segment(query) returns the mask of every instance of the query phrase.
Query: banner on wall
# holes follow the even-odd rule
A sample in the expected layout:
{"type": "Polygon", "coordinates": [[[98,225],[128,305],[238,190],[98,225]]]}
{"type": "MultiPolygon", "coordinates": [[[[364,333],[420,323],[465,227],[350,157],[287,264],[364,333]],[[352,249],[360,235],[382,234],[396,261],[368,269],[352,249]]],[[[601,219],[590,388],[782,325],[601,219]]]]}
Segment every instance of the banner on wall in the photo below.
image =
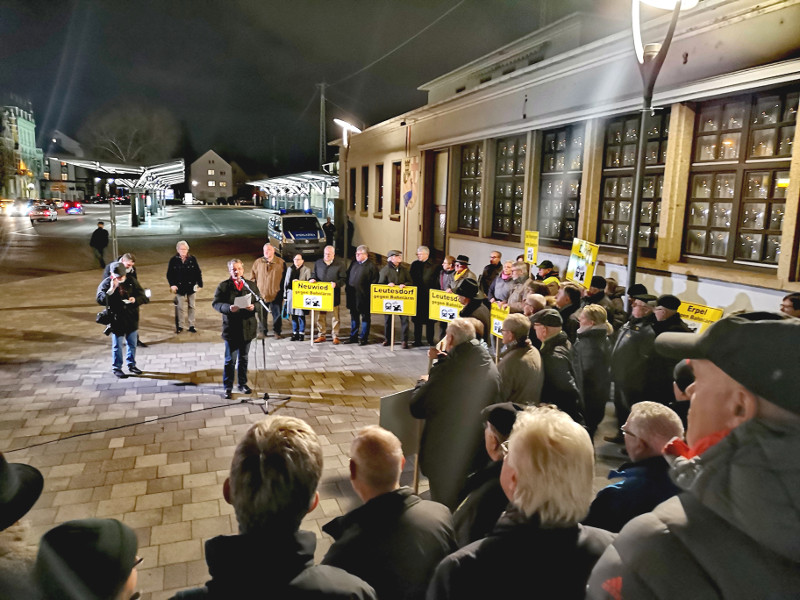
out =
{"type": "Polygon", "coordinates": [[[593,276],[599,248],[598,245],[576,238],[573,241],[572,248],[567,268],[566,279],[588,289],[593,276]]]}
{"type": "Polygon", "coordinates": [[[531,265],[537,265],[537,260],[539,240],[539,231],[527,231],[526,229],[524,237],[524,261],[531,265]]]}
{"type": "Polygon", "coordinates": [[[418,197],[418,184],[420,168],[419,163],[419,156],[412,156],[407,158],[403,159],[403,166],[401,186],[401,194],[404,204],[407,209],[412,209],[418,197]]]}

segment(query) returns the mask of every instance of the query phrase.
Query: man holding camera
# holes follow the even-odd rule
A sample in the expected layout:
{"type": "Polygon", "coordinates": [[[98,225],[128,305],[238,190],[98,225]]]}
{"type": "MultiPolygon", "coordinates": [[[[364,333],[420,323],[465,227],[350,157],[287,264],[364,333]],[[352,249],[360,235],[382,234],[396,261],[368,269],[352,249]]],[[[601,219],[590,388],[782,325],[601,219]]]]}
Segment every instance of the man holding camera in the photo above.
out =
{"type": "Polygon", "coordinates": [[[139,313],[139,306],[148,301],[144,291],[136,278],[128,276],[125,265],[120,262],[116,262],[111,265],[110,275],[103,280],[98,287],[96,297],[98,304],[107,306],[111,316],[110,323],[107,327],[105,333],[111,336],[112,346],[112,373],[118,378],[123,379],[129,376],[122,371],[122,348],[123,340],[126,345],[126,361],[129,373],[139,376],[142,372],[136,365],[135,357],[138,335],[139,313]]]}

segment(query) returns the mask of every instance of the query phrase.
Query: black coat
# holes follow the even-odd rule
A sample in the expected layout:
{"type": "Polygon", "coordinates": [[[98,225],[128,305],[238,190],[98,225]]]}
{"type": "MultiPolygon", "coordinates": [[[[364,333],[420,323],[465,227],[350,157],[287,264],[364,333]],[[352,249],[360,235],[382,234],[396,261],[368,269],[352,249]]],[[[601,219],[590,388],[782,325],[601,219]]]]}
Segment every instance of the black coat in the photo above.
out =
{"type": "MultiPolygon", "coordinates": [[[[233,280],[229,278],[221,282],[216,289],[212,304],[213,308],[222,314],[222,338],[232,343],[241,343],[248,342],[255,338],[257,331],[256,310],[241,309],[232,313],[230,309],[236,298],[250,293],[245,286],[241,291],[236,289],[233,280]]],[[[261,296],[255,282],[247,281],[254,294],[261,296]]],[[[253,297],[251,301],[255,306],[257,301],[253,297]]]]}
{"type": "Polygon", "coordinates": [[[109,242],[109,235],[108,231],[103,228],[97,227],[92,234],[89,243],[90,247],[96,248],[101,251],[107,247],[109,242]]]}
{"type": "Polygon", "coordinates": [[[323,558],[322,564],[338,567],[362,579],[372,586],[381,600],[409,600],[423,597],[429,581],[438,563],[456,549],[451,515],[447,507],[435,502],[421,500],[410,488],[404,487],[374,498],[350,512],[327,523],[322,529],[336,540],[323,558]]]}
{"type": "Polygon", "coordinates": [[[346,270],[344,261],[339,258],[335,258],[328,266],[323,259],[319,259],[315,262],[312,270],[311,279],[321,282],[331,282],[336,284],[333,290],[333,294],[334,306],[339,306],[341,299],[341,290],[346,284],[346,279],[345,274],[346,270]]]}
{"type": "Polygon", "coordinates": [[[112,315],[112,319],[110,324],[112,332],[117,335],[124,335],[138,330],[139,316],[139,306],[149,301],[138,281],[135,277],[126,276],[126,280],[120,284],[112,294],[108,293],[111,283],[111,277],[107,277],[99,284],[96,294],[96,300],[98,304],[107,305],[112,315]],[[122,299],[129,299],[131,296],[136,300],[132,303],[125,303],[122,299]]]}
{"type": "Polygon", "coordinates": [[[586,331],[577,333],[577,339],[573,346],[573,362],[577,384],[583,401],[586,424],[591,435],[604,417],[606,403],[610,400],[610,365],[611,345],[605,328],[593,328],[586,331]]]}
{"type": "MultiPolygon", "coordinates": [[[[647,367],[648,377],[643,399],[661,403],[667,405],[675,401],[673,383],[673,375],[675,367],[679,361],[675,359],[665,357],[657,352],[652,352],[647,367]]],[[[680,315],[676,313],[663,321],[653,321],[652,327],[656,337],[665,332],[690,332],[689,328],[681,319],[680,315]]]]}
{"type": "Polygon", "coordinates": [[[459,505],[453,516],[457,544],[461,547],[483,538],[491,532],[500,516],[509,505],[508,499],[500,483],[500,475],[502,468],[503,460],[493,461],[483,468],[470,475],[462,492],[459,505]]]}
{"type": "Polygon", "coordinates": [[[471,317],[476,318],[484,324],[484,334],[482,339],[488,344],[491,342],[491,313],[483,301],[476,299],[471,299],[469,303],[459,312],[459,317],[464,318],[471,317]]]}
{"type": "Polygon", "coordinates": [[[623,325],[619,332],[611,354],[611,371],[612,379],[617,386],[632,398],[638,398],[644,391],[647,383],[648,375],[649,360],[654,351],[655,333],[652,326],[656,319],[652,314],[641,318],[633,318],[623,325]]]}
{"type": "Polygon", "coordinates": [[[489,536],[470,544],[445,558],[437,568],[426,597],[430,600],[489,598],[534,598],[568,600],[583,600],[587,581],[592,568],[614,537],[611,533],[599,529],[579,525],[557,528],[542,528],[537,515],[527,519],[514,507],[504,513],[489,536]]]}
{"type": "Polygon", "coordinates": [[[584,424],[581,396],[575,376],[572,360],[572,350],[571,345],[565,333],[562,331],[543,342],[540,351],[544,373],[544,381],[541,396],[541,402],[555,405],[561,410],[567,413],[578,423],[584,424]]]}
{"type": "Polygon", "coordinates": [[[412,279],[409,270],[401,264],[401,265],[395,268],[390,262],[380,270],[378,284],[387,284],[392,283],[396,285],[404,285],[408,286],[412,285],[412,279]]]}
{"type": "Polygon", "coordinates": [[[488,294],[489,288],[494,280],[502,271],[503,266],[502,262],[497,264],[489,264],[484,267],[480,279],[479,285],[484,294],[488,294]]]}
{"type": "Polygon", "coordinates": [[[379,273],[377,267],[371,260],[367,259],[362,264],[356,261],[352,261],[347,271],[347,287],[346,291],[347,299],[347,308],[352,312],[360,314],[368,314],[371,312],[370,305],[371,285],[377,283],[379,277],[379,273]]]}
{"type": "Polygon", "coordinates": [[[362,600],[378,598],[373,589],[362,580],[340,569],[329,566],[314,566],[315,534],[305,531],[299,531],[290,536],[277,534],[217,536],[205,542],[205,556],[211,578],[205,587],[179,592],[172,599],[230,600],[272,598],[284,600],[309,600],[316,599],[351,600],[362,600]]]}
{"type": "Polygon", "coordinates": [[[417,260],[412,262],[410,266],[410,273],[413,284],[417,287],[417,304],[415,321],[425,321],[429,319],[429,291],[432,289],[439,289],[439,273],[442,267],[433,263],[430,258],[426,261],[417,260]]]}
{"type": "Polygon", "coordinates": [[[185,262],[181,259],[180,255],[177,254],[169,260],[166,277],[170,286],[176,286],[178,295],[187,295],[195,292],[194,286],[203,287],[202,272],[196,259],[193,255],[188,255],[185,262]]]}
{"type": "Polygon", "coordinates": [[[455,508],[459,493],[463,487],[469,474],[481,466],[485,460],[482,408],[500,401],[500,378],[496,365],[486,349],[476,339],[458,345],[446,356],[438,360],[430,370],[428,381],[420,384],[414,391],[410,407],[413,417],[426,420],[422,435],[419,456],[421,471],[432,481],[431,485],[444,493],[433,499],[447,505],[451,510],[455,508]]]}

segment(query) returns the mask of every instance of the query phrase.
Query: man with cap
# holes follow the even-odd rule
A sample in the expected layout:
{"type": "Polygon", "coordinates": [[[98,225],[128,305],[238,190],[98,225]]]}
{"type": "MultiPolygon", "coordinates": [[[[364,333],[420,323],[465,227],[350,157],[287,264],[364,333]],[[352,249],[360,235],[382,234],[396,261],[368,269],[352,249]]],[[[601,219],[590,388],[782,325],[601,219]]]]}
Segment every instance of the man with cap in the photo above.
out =
{"type": "Polygon", "coordinates": [[[137,585],[137,567],[142,561],[137,556],[138,543],[136,535],[131,528],[115,519],[85,519],[66,522],[50,530],[42,536],[35,566],[35,575],[38,585],[48,600],[127,600],[131,598],[137,585]]]}
{"type": "Polygon", "coordinates": [[[632,314],[633,303],[636,296],[647,295],[648,291],[645,285],[638,283],[634,283],[626,292],[627,300],[626,321],[630,319],[632,314]]]}
{"type": "Polygon", "coordinates": [[[800,587],[800,472],[796,466],[800,448],[800,375],[795,352],[800,344],[800,319],[765,319],[765,314],[730,316],[714,323],[702,334],[666,332],[655,341],[655,350],[673,359],[689,358],[696,380],[689,387],[690,405],[686,443],[674,439],[664,451],[671,463],[671,478],[683,492],[626,525],[595,567],[589,581],[588,598],[715,598],[738,599],[765,598],[796,598],[800,587]]]}
{"type": "Polygon", "coordinates": [[[551,276],[557,276],[557,271],[554,270],[554,264],[549,260],[544,260],[537,265],[538,271],[537,275],[534,278],[539,281],[543,281],[547,278],[551,276]]]}
{"type": "Polygon", "coordinates": [[[489,310],[483,301],[478,298],[480,292],[478,282],[473,279],[465,279],[457,286],[456,291],[459,302],[464,306],[459,313],[459,317],[464,318],[472,317],[481,321],[484,325],[484,334],[483,338],[488,344],[491,339],[491,315],[489,310]]]}
{"type": "Polygon", "coordinates": [[[499,275],[502,270],[502,253],[497,250],[492,250],[490,254],[490,262],[483,269],[479,282],[480,288],[484,295],[488,295],[488,290],[495,278],[499,275]]]}
{"type": "Polygon", "coordinates": [[[30,525],[24,517],[40,497],[44,484],[42,475],[36,468],[22,463],[9,463],[0,452],[0,598],[25,598],[31,587],[30,575],[36,554],[36,541],[30,538],[30,525]]]}
{"type": "MultiPolygon", "coordinates": [[[[651,352],[647,367],[648,376],[644,399],[658,402],[665,405],[670,405],[674,401],[673,378],[674,369],[679,361],[663,356],[656,352],[651,352]]],[[[653,313],[656,320],[651,324],[656,338],[666,332],[691,332],[689,328],[682,320],[677,311],[681,303],[680,299],[673,295],[666,294],[658,297],[653,313]]]]}
{"type": "Polygon", "coordinates": [[[563,322],[560,314],[557,310],[550,308],[535,313],[530,317],[536,336],[542,343],[540,350],[544,375],[541,397],[542,402],[553,404],[571,416],[577,423],[584,424],[582,403],[572,361],[572,346],[562,328],[563,322]]]}
{"type": "Polygon", "coordinates": [[[485,448],[490,460],[488,464],[470,475],[460,495],[458,508],[453,515],[458,546],[462,547],[470,543],[485,537],[490,533],[500,516],[509,504],[499,481],[504,457],[502,446],[509,438],[518,412],[524,407],[508,401],[488,406],[481,411],[484,422],[484,440],[485,448]]]}
{"type": "MultiPolygon", "coordinates": [[[[387,255],[388,263],[380,270],[378,283],[383,285],[396,286],[401,288],[412,284],[411,276],[408,268],[402,265],[402,253],[398,250],[390,250],[387,255]]],[[[409,341],[409,321],[408,316],[404,315],[399,316],[401,327],[402,348],[406,349],[410,348],[409,341]]],[[[382,346],[389,346],[391,342],[391,336],[393,317],[387,314],[385,317],[385,339],[382,346]]]]}
{"type": "Polygon", "coordinates": [[[509,315],[502,323],[502,338],[504,346],[498,365],[502,385],[501,392],[504,401],[513,402],[523,405],[539,405],[544,375],[540,354],[537,348],[533,347],[529,337],[530,330],[532,326],[530,318],[522,314],[517,313],[509,315]]]}
{"type": "Polygon", "coordinates": [[[457,318],[449,323],[444,341],[446,354],[435,362],[428,376],[421,377],[413,393],[410,411],[414,417],[425,420],[420,446],[419,461],[421,471],[429,480],[432,500],[442,503],[452,510],[456,508],[459,494],[469,474],[484,463],[481,409],[498,402],[500,397],[500,380],[497,368],[488,352],[475,337],[475,328],[467,319],[457,318]]]}
{"type": "MultiPolygon", "coordinates": [[[[611,300],[605,293],[607,282],[605,278],[596,274],[591,280],[589,288],[586,295],[582,298],[581,307],[591,304],[597,304],[601,306],[606,310],[608,321],[616,331],[621,327],[625,320],[624,313],[618,313],[611,300]]],[[[575,313],[574,319],[577,319],[579,313],[575,313]]]]}

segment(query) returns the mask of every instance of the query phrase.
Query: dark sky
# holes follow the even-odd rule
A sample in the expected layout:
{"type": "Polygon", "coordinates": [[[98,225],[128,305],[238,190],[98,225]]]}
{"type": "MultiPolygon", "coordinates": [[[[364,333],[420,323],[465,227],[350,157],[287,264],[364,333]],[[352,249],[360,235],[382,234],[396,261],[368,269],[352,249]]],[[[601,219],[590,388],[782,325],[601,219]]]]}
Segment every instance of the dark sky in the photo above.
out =
{"type": "MultiPolygon", "coordinates": [[[[460,0],[72,0],[0,0],[0,90],[27,98],[33,103],[39,140],[56,128],[74,137],[87,116],[124,100],[140,101],[169,109],[185,126],[192,146],[198,154],[212,147],[226,158],[245,157],[250,168],[273,175],[316,168],[318,152],[319,99],[309,104],[319,82],[336,83],[402,43],[457,4],[460,0]]],[[[466,0],[451,13],[404,48],[362,74],[330,87],[328,108],[329,140],[339,136],[331,118],[339,116],[370,125],[425,103],[425,95],[415,90],[419,85],[535,30],[541,13],[538,0],[466,0]]],[[[601,0],[548,0],[551,19],[601,0]]]]}

